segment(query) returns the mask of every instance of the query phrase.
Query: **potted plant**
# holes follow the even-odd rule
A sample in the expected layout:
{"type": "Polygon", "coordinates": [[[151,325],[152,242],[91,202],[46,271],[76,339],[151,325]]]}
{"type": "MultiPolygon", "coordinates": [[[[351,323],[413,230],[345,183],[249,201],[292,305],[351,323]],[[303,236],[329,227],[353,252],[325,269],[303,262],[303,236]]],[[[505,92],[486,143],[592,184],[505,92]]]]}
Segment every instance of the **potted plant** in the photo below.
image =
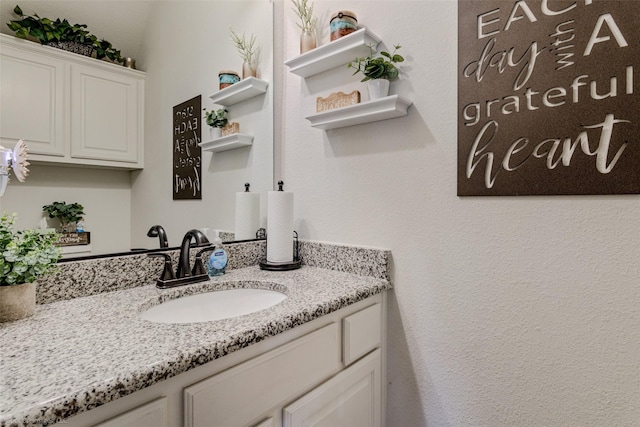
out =
{"type": "Polygon", "coordinates": [[[254,56],[257,51],[257,47],[254,47],[256,40],[255,35],[252,34],[250,38],[247,41],[245,34],[240,35],[236,33],[232,27],[230,27],[231,39],[243,59],[243,68],[242,75],[243,79],[256,76],[256,67],[253,61],[254,56]]]}
{"type": "Polygon", "coordinates": [[[56,233],[40,233],[35,230],[14,231],[15,214],[10,216],[5,213],[0,219],[0,322],[16,320],[33,315],[35,311],[36,292],[35,283],[36,279],[54,270],[55,266],[61,255],[60,250],[55,244],[57,237],[56,233]]]}
{"type": "Polygon", "coordinates": [[[119,50],[115,49],[110,42],[98,38],[86,30],[87,25],[81,24],[70,24],[67,19],[60,20],[60,18],[54,20],[39,17],[36,13],[32,16],[25,15],[19,6],[16,6],[13,11],[20,19],[11,21],[7,24],[10,29],[15,32],[17,37],[25,39],[30,37],[36,39],[42,44],[88,56],[94,56],[98,59],[107,58],[112,61],[118,63],[124,62],[119,50]]]}
{"type": "Polygon", "coordinates": [[[366,57],[358,57],[353,61],[348,64],[348,67],[355,69],[354,75],[361,72],[365,77],[360,81],[365,82],[369,81],[369,87],[370,98],[374,99],[387,96],[389,88],[389,81],[397,79],[399,74],[399,69],[393,64],[404,62],[404,58],[395,52],[402,47],[395,44],[393,52],[381,51],[377,57],[374,53],[374,48],[370,44],[370,55],[366,57]]]}
{"type": "Polygon", "coordinates": [[[206,108],[202,108],[205,113],[204,117],[206,122],[210,126],[211,136],[213,138],[220,138],[221,134],[221,129],[227,125],[228,121],[226,115],[228,110],[223,108],[217,110],[213,109],[208,112],[206,108]]]}
{"type": "Polygon", "coordinates": [[[301,54],[316,48],[317,44],[316,37],[316,29],[317,19],[313,15],[313,4],[308,2],[308,0],[291,0],[294,6],[293,10],[300,20],[300,23],[295,23],[302,31],[300,38],[300,52],[301,54]]]}
{"type": "Polygon", "coordinates": [[[69,233],[75,231],[76,225],[77,222],[82,220],[85,213],[83,210],[84,208],[80,203],[74,203],[68,204],[64,201],[62,202],[54,202],[51,204],[43,206],[43,211],[47,213],[50,218],[56,218],[60,221],[61,231],[69,233]]]}

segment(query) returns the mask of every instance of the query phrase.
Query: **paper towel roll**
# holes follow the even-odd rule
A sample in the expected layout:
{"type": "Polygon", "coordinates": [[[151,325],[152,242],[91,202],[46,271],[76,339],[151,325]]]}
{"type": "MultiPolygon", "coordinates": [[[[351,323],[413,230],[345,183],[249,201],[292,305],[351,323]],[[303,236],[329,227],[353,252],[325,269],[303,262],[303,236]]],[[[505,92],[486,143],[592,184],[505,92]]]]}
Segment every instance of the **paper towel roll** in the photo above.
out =
{"type": "Polygon", "coordinates": [[[260,228],[260,197],[259,193],[245,192],[236,192],[235,217],[235,240],[240,240],[255,239],[257,230],[260,228]]]}
{"type": "Polygon", "coordinates": [[[267,262],[293,262],[293,193],[282,191],[268,191],[267,208],[267,262]]]}

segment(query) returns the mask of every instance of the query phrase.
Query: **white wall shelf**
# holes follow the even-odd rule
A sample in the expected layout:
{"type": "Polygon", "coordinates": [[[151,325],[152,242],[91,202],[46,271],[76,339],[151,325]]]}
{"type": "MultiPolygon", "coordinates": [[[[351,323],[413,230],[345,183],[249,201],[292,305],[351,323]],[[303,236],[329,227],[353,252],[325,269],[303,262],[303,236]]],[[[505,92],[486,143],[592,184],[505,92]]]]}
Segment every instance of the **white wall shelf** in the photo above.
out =
{"type": "Polygon", "coordinates": [[[252,145],[253,141],[253,135],[251,135],[236,133],[212,140],[199,143],[199,145],[204,151],[215,152],[220,152],[252,145]]]}
{"type": "Polygon", "coordinates": [[[412,104],[412,102],[397,95],[393,95],[382,98],[368,101],[346,107],[325,111],[305,118],[310,121],[312,127],[327,130],[356,125],[377,121],[395,118],[407,115],[407,110],[412,104]]]}
{"type": "Polygon", "coordinates": [[[224,106],[230,106],[267,92],[268,82],[254,77],[248,77],[209,96],[210,99],[216,104],[224,106]]]}
{"type": "Polygon", "coordinates": [[[375,52],[380,41],[378,37],[365,28],[362,28],[352,33],[335,40],[327,44],[320,46],[297,57],[285,62],[291,72],[301,77],[309,77],[322,72],[348,63],[358,57],[370,55],[370,46],[373,46],[375,52]]]}

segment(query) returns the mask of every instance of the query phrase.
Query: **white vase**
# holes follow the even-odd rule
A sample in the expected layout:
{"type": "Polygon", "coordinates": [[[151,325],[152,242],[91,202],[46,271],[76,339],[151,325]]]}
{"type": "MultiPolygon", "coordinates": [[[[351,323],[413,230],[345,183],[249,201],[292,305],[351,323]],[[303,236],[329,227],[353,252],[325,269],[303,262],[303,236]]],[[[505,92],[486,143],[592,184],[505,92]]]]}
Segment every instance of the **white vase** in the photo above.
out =
{"type": "Polygon", "coordinates": [[[253,63],[246,61],[243,62],[242,71],[242,78],[245,79],[249,77],[256,77],[257,72],[256,67],[253,63]]]}
{"type": "Polygon", "coordinates": [[[369,97],[371,101],[372,100],[382,98],[388,96],[390,83],[388,79],[372,79],[367,82],[368,84],[369,97]]]}
{"type": "Polygon", "coordinates": [[[210,137],[213,139],[217,139],[221,137],[221,128],[210,126],[209,129],[210,133],[210,137]]]}
{"type": "Polygon", "coordinates": [[[302,54],[316,48],[317,44],[316,38],[315,34],[311,32],[303,31],[300,37],[300,53],[302,54]]]}
{"type": "Polygon", "coordinates": [[[31,316],[35,313],[36,299],[36,283],[26,283],[24,284],[9,286],[0,286],[0,322],[7,322],[17,320],[31,316]]]}

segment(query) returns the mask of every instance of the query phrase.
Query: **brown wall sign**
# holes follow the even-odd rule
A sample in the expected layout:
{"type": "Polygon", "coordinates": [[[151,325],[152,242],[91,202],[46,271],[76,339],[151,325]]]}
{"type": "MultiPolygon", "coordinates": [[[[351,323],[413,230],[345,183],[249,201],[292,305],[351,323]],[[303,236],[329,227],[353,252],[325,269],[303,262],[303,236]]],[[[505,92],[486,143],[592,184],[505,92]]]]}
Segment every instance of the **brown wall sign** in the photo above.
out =
{"type": "Polygon", "coordinates": [[[202,160],[201,147],[197,144],[201,143],[201,95],[173,107],[173,200],[190,199],[201,199],[201,168],[202,160]]]}
{"type": "Polygon", "coordinates": [[[458,93],[458,195],[629,194],[640,194],[640,1],[602,0],[458,0],[459,34],[458,93]]]}

